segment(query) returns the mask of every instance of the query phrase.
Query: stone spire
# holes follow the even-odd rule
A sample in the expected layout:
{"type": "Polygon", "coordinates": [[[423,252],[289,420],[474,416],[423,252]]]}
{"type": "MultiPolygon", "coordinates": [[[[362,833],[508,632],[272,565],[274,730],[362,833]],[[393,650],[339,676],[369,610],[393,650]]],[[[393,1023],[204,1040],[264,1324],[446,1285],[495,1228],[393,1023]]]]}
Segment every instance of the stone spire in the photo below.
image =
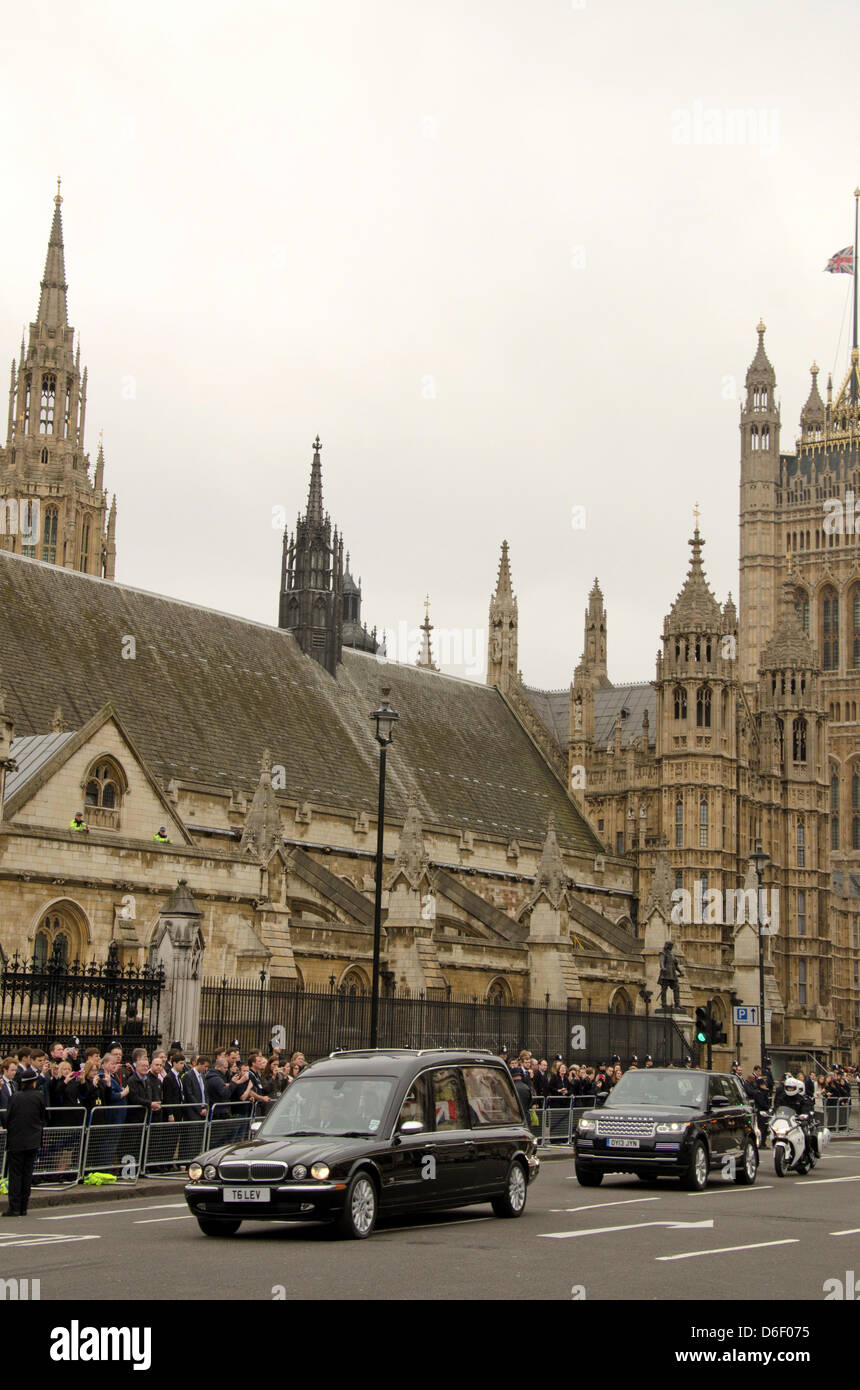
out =
{"type": "Polygon", "coordinates": [[[283,843],[283,833],[278,803],[272,786],[270,753],[267,748],[263,754],[260,777],[245,822],[239,849],[252,855],[262,864],[267,864],[272,855],[283,843]]]}
{"type": "Polygon", "coordinates": [[[800,421],[803,440],[820,440],[823,436],[825,421],[825,406],[820,394],[817,383],[819,371],[818,365],[814,362],[810,370],[812,379],[809,395],[801,413],[800,421]]]}
{"type": "Polygon", "coordinates": [[[54,210],[36,320],[50,330],[68,325],[67,302],[67,287],[65,267],[61,207],[63,199],[60,194],[60,179],[58,178],[54,210]]]}
{"type": "Polygon", "coordinates": [[[324,521],[322,487],[320,450],[322,446],[317,433],[313,446],[314,450],[309,489],[306,518],[307,524],[321,526],[324,521]]]}
{"type": "Polygon", "coordinates": [[[512,585],[509,559],[508,542],[503,540],[496,589],[490,600],[489,617],[489,636],[487,684],[498,686],[503,692],[518,682],[518,608],[512,585]]]}
{"type": "Polygon", "coordinates": [[[693,537],[689,541],[692,551],[690,567],[685,583],[664,623],[664,633],[694,634],[719,634],[722,626],[722,615],[720,606],[709,586],[703,570],[701,552],[705,543],[699,531],[697,513],[693,537]]]}
{"type": "Polygon", "coordinates": [[[544,896],[552,908],[558,910],[566,901],[567,896],[568,874],[557,839],[554,816],[551,812],[548,821],[547,831],[533,889],[528,900],[528,907],[534,906],[544,896]]]}
{"type": "Polygon", "coordinates": [[[391,891],[403,878],[413,890],[418,890],[422,884],[429,881],[429,859],[424,842],[422,825],[417,807],[413,802],[409,807],[395,853],[392,874],[388,887],[391,891]]]}
{"type": "Polygon", "coordinates": [[[425,599],[425,617],[420,629],[422,633],[421,648],[416,664],[420,668],[436,671],[440,669],[433,660],[431,642],[431,634],[434,628],[429,619],[429,594],[425,599]]]}
{"type": "Polygon", "coordinates": [[[791,570],[791,555],[786,558],[786,572],[782,583],[781,606],[773,634],[761,654],[760,667],[761,671],[781,671],[789,669],[812,672],[820,669],[814,644],[804,629],[797,608],[796,583],[791,570]]]}
{"type": "Polygon", "coordinates": [[[321,447],[318,435],[315,440],[306,516],[298,518],[294,535],[284,532],[278,626],[293,632],[303,652],[317,661],[334,677],[341,659],[344,622],[344,538],[332,530],[330,517],[323,512],[320,454],[321,447]]]}

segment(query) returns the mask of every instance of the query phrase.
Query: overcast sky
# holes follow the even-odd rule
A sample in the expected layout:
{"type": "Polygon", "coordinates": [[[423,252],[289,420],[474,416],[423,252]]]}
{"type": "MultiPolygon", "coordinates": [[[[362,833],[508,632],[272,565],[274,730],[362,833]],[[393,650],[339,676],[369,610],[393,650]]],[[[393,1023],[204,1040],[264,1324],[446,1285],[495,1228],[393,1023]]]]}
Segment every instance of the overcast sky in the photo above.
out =
{"type": "Polygon", "coordinates": [[[118,494],[118,580],[275,624],[282,540],[272,508],[304,509],[314,434],[322,437],[324,502],[346,536],[369,622],[402,634],[422,621],[424,592],[460,675],[484,637],[502,537],[508,536],[520,618],[520,665],[529,684],[564,687],[581,653],[583,608],[595,574],[607,598],[610,676],[617,681],[652,678],[663,618],[686,575],[694,503],[701,505],[707,573],[720,600],[737,591],[738,401],[762,315],[783,406],[782,450],[792,449],[813,358],[840,379],[847,363],[849,277],[822,274],[828,256],[853,241],[853,189],[860,180],[855,94],[860,12],[853,0],[651,0],[434,0],[323,0],[283,3],[42,3],[5,9],[0,66],[4,227],[0,288],[0,356],[10,360],[37,306],[57,173],[61,174],[70,314],[90,373],[87,443],[93,459],[104,427],[107,487],[118,494]],[[573,527],[573,507],[586,507],[584,530],[573,527]]]}

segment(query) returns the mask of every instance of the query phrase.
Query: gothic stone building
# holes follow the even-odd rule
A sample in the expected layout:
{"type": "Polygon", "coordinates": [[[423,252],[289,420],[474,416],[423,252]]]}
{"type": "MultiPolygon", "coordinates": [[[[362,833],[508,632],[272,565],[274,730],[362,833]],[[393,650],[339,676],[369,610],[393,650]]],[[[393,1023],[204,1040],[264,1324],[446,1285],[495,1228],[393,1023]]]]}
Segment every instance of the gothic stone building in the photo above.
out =
{"type": "Polygon", "coordinates": [[[856,1061],[860,1044],[860,684],[860,580],[853,502],[860,491],[860,372],[856,352],[838,397],[822,403],[814,375],[795,454],[780,453],[774,373],[764,350],[762,323],[741,412],[741,518],[740,615],[729,597],[721,607],[709,589],[702,564],[703,540],[696,526],[688,578],[665,620],[654,680],[614,687],[607,674],[607,613],[597,580],[588,598],[582,656],[568,691],[539,691],[525,686],[517,670],[517,614],[505,544],[496,593],[491,601],[489,676],[518,710],[530,706],[536,740],[565,764],[570,786],[602,841],[635,867],[634,924],[644,903],[674,901],[676,919],[692,906],[696,920],[676,921],[695,1004],[711,1003],[729,1038],[722,1061],[744,1046],[753,1061],[757,1045],[750,1029],[732,1031],[731,1004],[758,1002],[757,942],[729,894],[751,889],[749,856],[759,841],[771,858],[764,877],[768,903],[777,903],[779,923],[765,941],[768,1036],[772,1051],[794,1059],[807,1053],[856,1061]]]}
{"type": "Polygon", "coordinates": [[[11,362],[6,448],[0,448],[0,548],[89,574],[113,578],[115,567],[116,498],[108,508],[104,482],[104,457],[101,441],[94,471],[85,448],[87,371],[80,366],[80,344],[68,322],[67,293],[60,194],[58,186],[36,318],[30,325],[27,346],[22,339],[19,363],[11,362]]]}

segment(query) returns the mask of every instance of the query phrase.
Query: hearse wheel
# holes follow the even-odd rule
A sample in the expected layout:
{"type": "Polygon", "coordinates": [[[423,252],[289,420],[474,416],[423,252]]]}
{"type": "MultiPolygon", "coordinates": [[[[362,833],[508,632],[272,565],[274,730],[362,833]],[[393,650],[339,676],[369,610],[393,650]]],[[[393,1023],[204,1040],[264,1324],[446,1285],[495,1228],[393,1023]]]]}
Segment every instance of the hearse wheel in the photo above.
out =
{"type": "Polygon", "coordinates": [[[504,1194],[492,1198],[492,1207],[495,1214],[503,1218],[515,1218],[521,1216],[526,1207],[527,1185],[527,1179],[521,1163],[513,1161],[509,1168],[506,1180],[504,1194]]]}

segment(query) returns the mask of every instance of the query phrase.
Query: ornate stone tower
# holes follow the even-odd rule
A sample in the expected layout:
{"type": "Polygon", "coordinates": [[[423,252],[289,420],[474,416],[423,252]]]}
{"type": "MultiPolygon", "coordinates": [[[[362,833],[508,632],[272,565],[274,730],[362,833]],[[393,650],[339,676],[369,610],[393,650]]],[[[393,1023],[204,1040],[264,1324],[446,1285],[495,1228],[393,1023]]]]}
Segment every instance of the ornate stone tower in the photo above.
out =
{"type": "MultiPolygon", "coordinates": [[[[669,847],[675,887],[695,897],[734,886],[738,685],[733,632],[725,631],[734,623],[734,607],[729,601],[723,610],[707,584],[700,555],[704,544],[697,523],[691,541],[692,557],[687,580],[664,623],[663,648],[657,659],[656,753],[660,768],[661,828],[669,847]]],[[[708,927],[696,923],[690,932],[679,926],[677,932],[691,958],[718,965],[722,939],[719,924],[708,927]]]]}
{"type": "Polygon", "coordinates": [[[333,536],[330,517],[323,509],[320,452],[321,446],[318,436],[315,440],[306,516],[297,518],[296,532],[291,537],[285,529],[283,544],[282,575],[278,626],[293,632],[303,651],[316,660],[334,677],[341,658],[343,631],[343,601],[344,568],[343,541],[335,528],[333,536]]]}
{"type": "Polygon", "coordinates": [[[496,590],[490,601],[489,616],[489,638],[487,684],[496,686],[507,692],[518,680],[518,615],[517,602],[513,592],[509,564],[508,541],[503,540],[496,590]]]}
{"type": "Polygon", "coordinates": [[[757,328],[758,347],[746,375],[746,400],[741,410],[740,551],[740,584],[739,607],[741,641],[739,654],[741,679],[748,690],[755,685],[759,657],[771,634],[776,615],[782,551],[779,541],[777,508],[780,461],[779,447],[780,415],[775,398],[776,378],[764,348],[765,324],[760,321],[757,328]]]}
{"type": "Polygon", "coordinates": [[[429,619],[429,594],[425,599],[425,614],[424,621],[420,628],[421,636],[421,648],[416,663],[418,667],[438,672],[438,666],[433,660],[431,635],[434,628],[429,619]]]}
{"type": "Polygon", "coordinates": [[[0,450],[0,545],[24,555],[92,575],[115,578],[116,498],[108,511],[107,496],[103,489],[104,459],[101,441],[93,475],[84,442],[88,372],[80,370],[80,346],[69,324],[59,181],[36,320],[30,324],[28,346],[22,340],[19,364],[12,363],[9,397],[6,448],[0,450]]]}
{"type": "Polygon", "coordinates": [[[604,688],[610,685],[607,673],[607,619],[603,595],[596,577],[590,593],[585,617],[582,665],[590,678],[594,688],[604,688]]]}

